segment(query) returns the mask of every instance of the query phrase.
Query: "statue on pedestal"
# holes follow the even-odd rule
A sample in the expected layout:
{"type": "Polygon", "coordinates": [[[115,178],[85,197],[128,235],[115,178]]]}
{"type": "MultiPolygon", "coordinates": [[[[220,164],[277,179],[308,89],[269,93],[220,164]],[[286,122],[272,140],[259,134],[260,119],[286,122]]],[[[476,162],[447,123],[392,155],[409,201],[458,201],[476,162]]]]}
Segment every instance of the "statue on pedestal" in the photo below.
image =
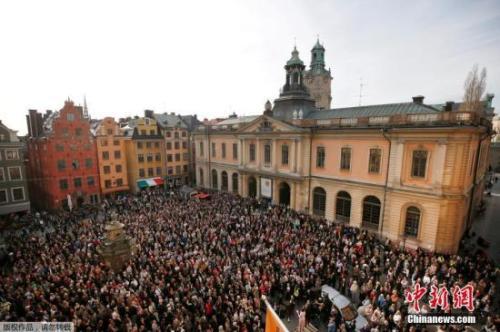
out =
{"type": "Polygon", "coordinates": [[[109,222],[105,227],[106,233],[104,241],[97,249],[98,253],[102,256],[106,263],[110,265],[115,272],[120,272],[133,253],[135,253],[136,249],[135,241],[127,236],[124,231],[124,225],[113,218],[113,221],[109,222]]]}

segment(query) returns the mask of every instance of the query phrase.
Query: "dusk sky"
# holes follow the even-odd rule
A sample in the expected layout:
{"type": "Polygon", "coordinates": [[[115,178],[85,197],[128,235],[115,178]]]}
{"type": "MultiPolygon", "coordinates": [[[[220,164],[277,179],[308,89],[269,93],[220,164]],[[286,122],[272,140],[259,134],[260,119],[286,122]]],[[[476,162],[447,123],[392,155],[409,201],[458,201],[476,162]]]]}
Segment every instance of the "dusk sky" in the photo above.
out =
{"type": "Polygon", "coordinates": [[[440,0],[418,1],[267,1],[4,1],[0,6],[0,118],[6,125],[22,134],[27,133],[25,117],[28,109],[59,110],[68,97],[81,105],[86,94],[91,117],[142,115],[144,109],[185,114],[198,114],[198,118],[226,117],[234,111],[239,115],[261,114],[266,100],[277,98],[285,76],[283,66],[290,56],[295,40],[302,60],[309,66],[311,49],[318,35],[326,50],[326,61],[332,72],[332,107],[358,106],[361,77],[364,83],[362,105],[411,101],[412,95],[425,95],[425,102],[436,103],[462,99],[464,79],[475,63],[488,69],[487,91],[496,94],[495,107],[500,97],[500,0],[473,1],[440,0]]]}

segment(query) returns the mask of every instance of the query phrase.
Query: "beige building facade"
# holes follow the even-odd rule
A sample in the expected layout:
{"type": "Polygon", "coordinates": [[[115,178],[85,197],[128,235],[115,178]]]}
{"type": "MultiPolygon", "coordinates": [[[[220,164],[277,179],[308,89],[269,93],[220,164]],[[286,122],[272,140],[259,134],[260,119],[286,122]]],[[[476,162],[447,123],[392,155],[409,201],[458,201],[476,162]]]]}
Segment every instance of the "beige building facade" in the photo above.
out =
{"type": "Polygon", "coordinates": [[[286,66],[287,80],[272,110],[268,104],[263,115],[230,119],[206,126],[193,134],[196,148],[196,183],[201,187],[233,192],[240,195],[268,199],[273,203],[287,205],[292,209],[375,232],[407,247],[447,253],[456,252],[461,238],[470,224],[475,210],[481,201],[487,168],[491,129],[487,119],[492,110],[490,100],[485,102],[484,114],[459,112],[456,104],[426,105],[422,96],[414,97],[411,102],[325,110],[317,108],[300,78],[304,68],[295,50],[286,66]]]}

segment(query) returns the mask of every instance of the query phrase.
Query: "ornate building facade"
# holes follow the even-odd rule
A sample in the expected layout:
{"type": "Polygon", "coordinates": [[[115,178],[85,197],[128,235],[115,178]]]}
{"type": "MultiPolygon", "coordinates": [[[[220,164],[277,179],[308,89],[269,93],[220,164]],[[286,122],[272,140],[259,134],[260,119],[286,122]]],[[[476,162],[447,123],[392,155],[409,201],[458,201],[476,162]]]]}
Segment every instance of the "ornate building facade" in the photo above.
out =
{"type": "Polygon", "coordinates": [[[196,150],[196,182],[198,186],[267,199],[276,204],[285,204],[298,211],[363,228],[399,242],[405,246],[449,253],[457,251],[461,237],[470,224],[475,210],[481,201],[488,161],[491,127],[488,117],[492,112],[491,99],[484,101],[484,109],[481,113],[459,112],[459,105],[451,102],[437,105],[425,104],[423,96],[416,96],[409,102],[348,108],[324,109],[330,99],[314,100],[307,85],[305,68],[295,48],[285,67],[286,80],[279,96],[272,105],[267,102],[263,115],[230,119],[201,127],[194,135],[196,150]]]}
{"type": "Polygon", "coordinates": [[[72,100],[67,100],[61,110],[56,112],[48,111],[43,115],[35,110],[30,110],[27,116],[28,134],[28,166],[30,193],[37,198],[31,202],[39,209],[55,209],[63,207],[79,206],[86,203],[97,203],[100,199],[99,177],[95,139],[91,133],[89,119],[86,108],[74,104],[72,100]]]}

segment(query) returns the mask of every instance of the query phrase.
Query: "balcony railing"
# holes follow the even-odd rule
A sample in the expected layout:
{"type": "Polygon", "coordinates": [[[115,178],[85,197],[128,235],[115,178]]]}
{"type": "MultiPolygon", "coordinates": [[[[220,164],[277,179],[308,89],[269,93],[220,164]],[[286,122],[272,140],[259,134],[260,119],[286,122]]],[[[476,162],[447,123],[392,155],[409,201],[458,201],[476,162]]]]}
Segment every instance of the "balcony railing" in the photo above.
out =
{"type": "Polygon", "coordinates": [[[416,125],[421,126],[429,125],[427,126],[449,125],[453,126],[478,124],[489,125],[489,120],[473,112],[444,112],[434,113],[414,114],[397,114],[390,116],[377,116],[369,117],[347,118],[317,119],[312,119],[292,120],[292,124],[302,127],[336,128],[349,127],[373,127],[408,126],[416,125]]]}

